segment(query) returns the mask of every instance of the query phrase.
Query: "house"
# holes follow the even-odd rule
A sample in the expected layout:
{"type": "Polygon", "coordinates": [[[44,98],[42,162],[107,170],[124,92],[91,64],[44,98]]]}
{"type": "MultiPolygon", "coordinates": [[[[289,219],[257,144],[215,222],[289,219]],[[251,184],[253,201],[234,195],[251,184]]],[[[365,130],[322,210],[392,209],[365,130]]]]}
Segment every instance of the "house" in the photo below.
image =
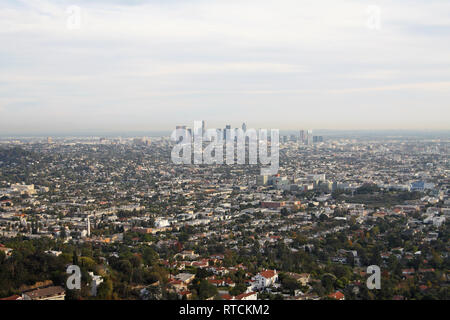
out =
{"type": "Polygon", "coordinates": [[[282,201],[280,202],[269,201],[265,201],[261,202],[261,208],[267,208],[276,209],[281,208],[286,206],[286,202],[282,201]]]}
{"type": "Polygon", "coordinates": [[[216,279],[208,279],[208,282],[213,285],[217,287],[222,286],[224,286],[224,280],[216,279]]]}
{"type": "Polygon", "coordinates": [[[207,268],[209,265],[208,261],[207,259],[203,259],[199,261],[194,261],[192,264],[192,266],[197,267],[203,269],[203,268],[207,268]]]}
{"type": "Polygon", "coordinates": [[[212,259],[222,260],[224,259],[224,255],[222,254],[216,254],[209,257],[212,259]]]}
{"type": "Polygon", "coordinates": [[[386,260],[387,258],[388,260],[391,255],[391,253],[387,252],[382,252],[384,253],[380,253],[381,258],[385,260],[386,260]]]}
{"type": "Polygon", "coordinates": [[[228,294],[224,294],[220,296],[223,300],[234,300],[236,299],[232,296],[228,294]]]}
{"type": "Polygon", "coordinates": [[[229,273],[229,270],[227,268],[223,267],[212,267],[214,266],[210,267],[207,270],[215,274],[216,275],[221,275],[221,276],[225,275],[229,273]]]}
{"type": "Polygon", "coordinates": [[[329,295],[327,296],[330,298],[338,300],[345,300],[345,296],[342,292],[338,291],[336,291],[336,292],[329,295]]]}
{"type": "Polygon", "coordinates": [[[428,286],[424,285],[420,285],[419,287],[420,291],[423,291],[421,292],[426,291],[429,289],[428,286]]]}
{"type": "Polygon", "coordinates": [[[190,291],[186,290],[187,291],[182,291],[178,293],[178,296],[181,300],[184,296],[187,300],[188,299],[192,298],[192,293],[190,291]]]}
{"type": "Polygon", "coordinates": [[[299,274],[297,273],[287,272],[289,273],[286,273],[288,276],[293,278],[303,286],[306,286],[310,280],[311,278],[310,274],[306,273],[299,274]]]}
{"type": "Polygon", "coordinates": [[[23,297],[18,295],[14,295],[9,297],[4,298],[0,298],[0,300],[5,300],[6,302],[6,300],[10,301],[17,300],[23,300],[23,297]]]}
{"type": "Polygon", "coordinates": [[[303,294],[305,295],[295,296],[296,300],[320,300],[320,297],[316,295],[312,294],[303,294]]]}
{"type": "Polygon", "coordinates": [[[386,218],[384,217],[388,214],[386,212],[382,212],[381,211],[373,213],[372,217],[373,216],[375,218],[386,218]]]}
{"type": "Polygon", "coordinates": [[[229,278],[228,278],[224,280],[224,284],[229,287],[235,287],[236,284],[229,278]]]}
{"type": "Polygon", "coordinates": [[[419,268],[419,273],[426,273],[431,272],[429,273],[435,272],[435,269],[433,268],[419,268]]]}
{"type": "Polygon", "coordinates": [[[177,275],[176,274],[175,279],[180,281],[186,284],[189,284],[195,277],[195,275],[194,274],[186,273],[181,273],[177,275]]]}
{"type": "Polygon", "coordinates": [[[180,280],[178,280],[172,279],[168,284],[169,287],[177,292],[182,292],[187,290],[187,285],[180,280]]]}
{"type": "Polygon", "coordinates": [[[44,252],[47,254],[52,255],[56,257],[60,256],[62,253],[62,251],[48,250],[44,252]]]}
{"type": "Polygon", "coordinates": [[[192,250],[185,250],[175,255],[175,257],[181,257],[182,259],[193,260],[197,259],[200,256],[197,254],[192,250]]]}
{"type": "Polygon", "coordinates": [[[264,270],[256,275],[256,276],[252,278],[254,287],[254,289],[258,290],[262,290],[275,284],[278,280],[278,274],[276,270],[264,270]]]}
{"type": "Polygon", "coordinates": [[[402,271],[402,275],[411,275],[415,273],[415,270],[413,269],[403,269],[402,271]]]}
{"type": "Polygon", "coordinates": [[[248,293],[243,293],[235,297],[236,300],[257,300],[257,293],[255,292],[250,292],[248,293]]]}
{"type": "Polygon", "coordinates": [[[51,286],[44,288],[40,288],[26,292],[23,293],[23,299],[26,300],[64,300],[65,298],[65,291],[63,287],[59,286],[51,286]]]}

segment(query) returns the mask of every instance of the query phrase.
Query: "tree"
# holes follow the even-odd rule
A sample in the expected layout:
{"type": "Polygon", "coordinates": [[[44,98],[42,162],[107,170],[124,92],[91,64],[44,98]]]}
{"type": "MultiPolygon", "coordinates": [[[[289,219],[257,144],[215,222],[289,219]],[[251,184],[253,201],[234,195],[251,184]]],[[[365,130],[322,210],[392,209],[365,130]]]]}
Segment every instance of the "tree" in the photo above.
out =
{"type": "Polygon", "coordinates": [[[160,300],[162,297],[162,291],[160,286],[150,286],[146,288],[146,289],[143,296],[144,300],[160,300]]]}
{"type": "Polygon", "coordinates": [[[145,248],[142,255],[144,263],[147,265],[151,266],[155,264],[157,262],[158,258],[158,254],[151,248],[147,247],[148,248],[145,248]]]}
{"type": "Polygon", "coordinates": [[[293,294],[295,290],[300,289],[300,284],[293,278],[289,276],[284,276],[286,277],[283,277],[281,282],[284,288],[290,291],[291,294],[293,294]]]}
{"type": "Polygon", "coordinates": [[[321,283],[324,288],[325,288],[326,292],[327,293],[331,293],[334,289],[335,278],[333,275],[329,274],[325,274],[322,278],[321,283]]]}
{"type": "Polygon", "coordinates": [[[76,250],[74,250],[73,253],[73,263],[74,265],[78,265],[78,256],[76,250]]]}
{"type": "Polygon", "coordinates": [[[103,300],[107,300],[112,299],[113,288],[113,284],[111,280],[109,279],[107,279],[99,285],[97,291],[97,298],[103,300]]]}
{"type": "Polygon", "coordinates": [[[142,264],[142,260],[139,256],[135,255],[133,255],[129,260],[133,268],[140,268],[141,264],[142,264]]]}
{"type": "Polygon", "coordinates": [[[245,292],[247,288],[245,284],[243,283],[238,283],[229,291],[230,295],[235,296],[236,296],[245,292]]]}
{"type": "Polygon", "coordinates": [[[80,257],[80,266],[89,270],[93,270],[96,264],[95,262],[92,258],[88,257],[80,257]]]}
{"type": "Polygon", "coordinates": [[[208,282],[207,280],[203,279],[199,282],[197,291],[198,293],[198,297],[203,300],[211,297],[216,295],[218,291],[216,287],[208,282]]]}

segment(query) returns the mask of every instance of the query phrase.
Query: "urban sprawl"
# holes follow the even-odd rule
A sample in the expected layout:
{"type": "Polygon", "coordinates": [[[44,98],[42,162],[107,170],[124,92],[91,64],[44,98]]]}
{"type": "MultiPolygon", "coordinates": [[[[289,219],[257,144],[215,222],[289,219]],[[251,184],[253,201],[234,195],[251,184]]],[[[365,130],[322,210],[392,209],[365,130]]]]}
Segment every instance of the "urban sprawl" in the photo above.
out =
{"type": "MultiPolygon", "coordinates": [[[[450,207],[449,152],[450,138],[406,137],[381,135],[346,137],[334,135],[315,135],[309,129],[280,135],[279,168],[276,175],[261,175],[260,164],[173,164],[170,153],[176,144],[169,136],[142,138],[96,137],[0,138],[0,298],[11,300],[116,299],[151,300],[259,300],[386,299],[405,300],[450,298],[449,223],[450,207]],[[381,269],[381,289],[367,288],[367,267],[374,265],[381,269]],[[69,289],[67,268],[72,265],[80,266],[81,289],[69,289]]],[[[179,125],[177,129],[191,130],[179,125]]]]}

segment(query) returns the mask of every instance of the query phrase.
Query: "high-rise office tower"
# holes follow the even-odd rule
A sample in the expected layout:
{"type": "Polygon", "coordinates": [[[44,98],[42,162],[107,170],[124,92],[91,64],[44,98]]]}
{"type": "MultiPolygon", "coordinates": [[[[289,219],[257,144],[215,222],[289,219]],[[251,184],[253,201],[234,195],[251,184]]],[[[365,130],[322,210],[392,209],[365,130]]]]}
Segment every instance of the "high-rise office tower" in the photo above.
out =
{"type": "Polygon", "coordinates": [[[216,128],[217,137],[219,140],[223,139],[223,132],[222,134],[223,129],[218,128],[217,130],[216,128]]]}
{"type": "Polygon", "coordinates": [[[224,140],[227,140],[227,136],[229,130],[231,134],[231,125],[226,125],[224,132],[224,140]]]}
{"type": "Polygon", "coordinates": [[[206,129],[206,125],[205,120],[202,120],[202,130],[201,128],[202,131],[201,133],[203,137],[204,133],[205,135],[206,129]]]}
{"type": "Polygon", "coordinates": [[[304,130],[300,130],[299,135],[299,141],[303,143],[305,142],[305,132],[304,130]]]}
{"type": "Polygon", "coordinates": [[[306,140],[306,144],[308,145],[312,145],[313,141],[313,134],[312,130],[308,130],[307,133],[306,140]]]}
{"type": "Polygon", "coordinates": [[[245,125],[245,121],[242,125],[242,129],[245,133],[247,129],[246,123],[245,125]]]}
{"type": "Polygon", "coordinates": [[[313,142],[316,143],[323,142],[323,136],[313,136],[313,142]]]}

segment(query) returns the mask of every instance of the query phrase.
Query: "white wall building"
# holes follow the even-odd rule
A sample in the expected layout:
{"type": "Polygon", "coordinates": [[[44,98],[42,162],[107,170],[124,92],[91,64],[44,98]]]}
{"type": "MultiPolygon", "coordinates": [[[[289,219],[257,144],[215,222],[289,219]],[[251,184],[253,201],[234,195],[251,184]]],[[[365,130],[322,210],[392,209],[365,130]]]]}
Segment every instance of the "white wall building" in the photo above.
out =
{"type": "Polygon", "coordinates": [[[259,273],[251,279],[255,281],[253,285],[254,289],[258,290],[262,290],[275,284],[278,280],[278,274],[276,270],[266,270],[259,273]]]}

